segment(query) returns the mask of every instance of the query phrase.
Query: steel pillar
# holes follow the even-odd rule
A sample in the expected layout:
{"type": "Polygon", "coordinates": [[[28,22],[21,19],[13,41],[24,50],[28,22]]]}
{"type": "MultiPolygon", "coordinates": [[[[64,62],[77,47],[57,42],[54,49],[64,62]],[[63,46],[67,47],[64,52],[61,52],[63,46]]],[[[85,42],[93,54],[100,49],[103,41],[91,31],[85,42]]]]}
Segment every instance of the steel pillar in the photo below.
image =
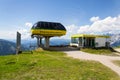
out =
{"type": "Polygon", "coordinates": [[[42,38],[41,36],[39,40],[41,41],[39,41],[40,45],[41,48],[42,46],[42,38]]]}
{"type": "Polygon", "coordinates": [[[45,46],[44,44],[45,48],[49,48],[49,38],[51,37],[45,37],[45,46]]]}
{"type": "Polygon", "coordinates": [[[37,38],[37,47],[39,47],[40,43],[39,41],[39,37],[35,37],[37,38]]]}

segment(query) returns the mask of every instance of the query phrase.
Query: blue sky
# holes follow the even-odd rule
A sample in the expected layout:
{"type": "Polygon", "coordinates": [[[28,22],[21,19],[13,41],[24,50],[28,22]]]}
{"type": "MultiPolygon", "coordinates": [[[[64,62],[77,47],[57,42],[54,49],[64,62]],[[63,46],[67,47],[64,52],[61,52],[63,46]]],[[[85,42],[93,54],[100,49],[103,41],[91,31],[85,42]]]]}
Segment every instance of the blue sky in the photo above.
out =
{"type": "Polygon", "coordinates": [[[77,28],[82,26],[89,25],[91,26],[94,23],[90,21],[90,18],[94,17],[98,17],[102,20],[110,16],[112,18],[116,17],[120,15],[120,0],[0,0],[0,38],[10,39],[15,38],[7,34],[7,35],[4,33],[11,32],[15,32],[15,31],[24,29],[25,31],[26,29],[28,30],[31,28],[29,27],[26,28],[26,23],[31,23],[33,24],[38,21],[51,21],[60,22],[64,25],[68,27],[71,25],[75,27],[77,26],[77,28]]]}

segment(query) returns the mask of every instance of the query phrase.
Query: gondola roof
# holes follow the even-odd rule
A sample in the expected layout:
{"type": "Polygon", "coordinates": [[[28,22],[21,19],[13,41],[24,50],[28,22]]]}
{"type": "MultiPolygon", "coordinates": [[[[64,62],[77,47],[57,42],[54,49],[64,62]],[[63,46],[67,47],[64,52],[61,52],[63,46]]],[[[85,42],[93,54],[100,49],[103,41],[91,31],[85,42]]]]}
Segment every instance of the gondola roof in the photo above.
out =
{"type": "Polygon", "coordinates": [[[60,23],[54,22],[50,22],[40,21],[36,23],[32,26],[32,29],[41,29],[54,30],[62,30],[66,31],[65,27],[60,23]]]}
{"type": "Polygon", "coordinates": [[[51,36],[49,37],[58,36],[62,36],[66,34],[66,30],[64,26],[60,23],[54,22],[50,22],[40,21],[36,23],[32,26],[31,31],[31,35],[35,35],[46,36],[51,36]]]}

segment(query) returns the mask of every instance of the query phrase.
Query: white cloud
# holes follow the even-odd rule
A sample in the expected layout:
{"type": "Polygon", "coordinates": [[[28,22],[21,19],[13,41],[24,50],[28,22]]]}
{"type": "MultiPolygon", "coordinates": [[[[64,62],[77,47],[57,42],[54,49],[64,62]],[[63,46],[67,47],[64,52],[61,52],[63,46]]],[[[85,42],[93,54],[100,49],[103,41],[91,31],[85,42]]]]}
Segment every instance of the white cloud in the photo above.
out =
{"type": "MultiPolygon", "coordinates": [[[[70,36],[74,34],[82,33],[86,34],[90,33],[88,34],[102,34],[107,33],[116,34],[120,33],[120,16],[112,17],[108,16],[110,17],[103,18],[105,19],[101,19],[98,17],[94,17],[90,18],[90,21],[92,21],[92,23],[93,24],[89,25],[78,26],[74,24],[66,26],[67,32],[67,34],[66,35],[61,37],[62,38],[69,38],[70,40],[70,36]]],[[[25,23],[25,26],[20,28],[20,29],[18,28],[14,30],[9,30],[5,31],[7,30],[3,31],[5,30],[0,30],[0,38],[11,39],[16,39],[16,32],[19,31],[22,35],[22,39],[26,39],[30,38],[30,30],[32,26],[32,23],[27,23],[29,22],[25,23]],[[28,27],[25,27],[26,26],[28,27]]]]}
{"type": "Polygon", "coordinates": [[[8,30],[2,31],[1,30],[0,37],[0,38],[4,39],[8,39],[8,40],[12,39],[16,39],[16,35],[17,31],[21,33],[21,39],[29,39],[30,37],[30,31],[26,29],[16,29],[18,30],[14,30],[6,31],[8,30]]]}
{"type": "Polygon", "coordinates": [[[29,22],[25,23],[25,26],[23,27],[17,28],[19,29],[15,30],[21,33],[21,38],[24,39],[28,39],[32,36],[29,35],[31,35],[30,31],[32,26],[32,23],[27,23],[29,22]],[[26,26],[27,26],[27,27],[26,28],[26,26]]]}
{"type": "Polygon", "coordinates": [[[94,19],[91,21],[95,21],[90,25],[86,25],[88,26],[84,25],[86,26],[80,26],[79,31],[78,29],[78,33],[93,33],[98,34],[111,33],[115,33],[113,34],[118,33],[120,33],[120,16],[114,17],[109,17],[111,16],[107,17],[104,19],[100,20],[99,18],[95,20],[94,19]]]}
{"type": "Polygon", "coordinates": [[[66,26],[67,32],[67,34],[70,34],[73,33],[71,34],[76,33],[76,31],[78,28],[79,27],[73,24],[72,25],[66,26]]]}
{"type": "Polygon", "coordinates": [[[83,33],[87,32],[88,29],[89,31],[90,26],[88,25],[84,25],[86,26],[80,26],[78,30],[77,29],[77,33],[83,33]]]}
{"type": "Polygon", "coordinates": [[[30,30],[32,26],[32,23],[27,23],[29,22],[25,23],[25,25],[21,27],[20,26],[16,28],[7,30],[2,30],[4,29],[0,30],[0,38],[3,39],[16,39],[16,33],[17,31],[21,33],[21,38],[24,39],[28,39],[32,36],[29,35],[31,35],[30,30]],[[26,26],[27,26],[27,27],[26,28],[26,26]]]}
{"type": "Polygon", "coordinates": [[[30,30],[32,26],[32,23],[28,22],[26,22],[25,25],[26,26],[28,27],[23,27],[17,30],[17,31],[21,33],[22,40],[23,39],[28,39],[32,36],[29,35],[31,35],[30,30]]]}
{"type": "Polygon", "coordinates": [[[62,38],[64,38],[67,39],[65,38],[70,39],[70,36],[74,34],[76,34],[76,33],[79,28],[79,27],[73,24],[72,25],[66,26],[65,27],[67,31],[66,35],[61,37],[62,38]]]}
{"type": "Polygon", "coordinates": [[[101,19],[97,16],[98,17],[92,17],[91,16],[90,21],[93,22],[100,20],[101,19]]]}
{"type": "Polygon", "coordinates": [[[94,17],[90,18],[90,21],[93,22],[91,25],[88,25],[78,26],[74,24],[67,26],[66,25],[67,33],[67,34],[61,38],[70,38],[71,35],[76,34],[82,33],[85,34],[104,34],[108,33],[112,34],[116,34],[120,33],[120,16],[115,17],[111,17],[109,16],[103,19],[98,18],[100,17],[94,17]]]}
{"type": "Polygon", "coordinates": [[[31,28],[33,24],[29,22],[26,22],[25,25],[26,26],[31,28]]]}
{"type": "Polygon", "coordinates": [[[17,31],[21,33],[21,35],[22,39],[26,39],[30,38],[30,34],[31,34],[29,30],[27,29],[21,29],[17,31]]]}
{"type": "Polygon", "coordinates": [[[13,31],[10,32],[9,30],[4,30],[6,31],[1,30],[0,33],[0,39],[13,39],[17,36],[15,36],[13,31]]]}

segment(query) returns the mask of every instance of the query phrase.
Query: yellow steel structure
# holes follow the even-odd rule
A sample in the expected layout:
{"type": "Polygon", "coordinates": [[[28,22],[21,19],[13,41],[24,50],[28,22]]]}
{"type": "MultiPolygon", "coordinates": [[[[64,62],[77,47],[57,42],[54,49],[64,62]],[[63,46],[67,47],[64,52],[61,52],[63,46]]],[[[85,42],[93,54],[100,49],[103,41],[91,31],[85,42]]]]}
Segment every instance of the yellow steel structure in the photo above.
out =
{"type": "Polygon", "coordinates": [[[64,30],[54,30],[42,29],[31,29],[31,31],[32,35],[36,35],[47,36],[62,36],[66,34],[66,31],[64,30]]]}
{"type": "Polygon", "coordinates": [[[87,34],[76,34],[71,36],[72,38],[83,37],[101,37],[106,38],[110,38],[110,36],[103,35],[99,35],[87,34]]]}

